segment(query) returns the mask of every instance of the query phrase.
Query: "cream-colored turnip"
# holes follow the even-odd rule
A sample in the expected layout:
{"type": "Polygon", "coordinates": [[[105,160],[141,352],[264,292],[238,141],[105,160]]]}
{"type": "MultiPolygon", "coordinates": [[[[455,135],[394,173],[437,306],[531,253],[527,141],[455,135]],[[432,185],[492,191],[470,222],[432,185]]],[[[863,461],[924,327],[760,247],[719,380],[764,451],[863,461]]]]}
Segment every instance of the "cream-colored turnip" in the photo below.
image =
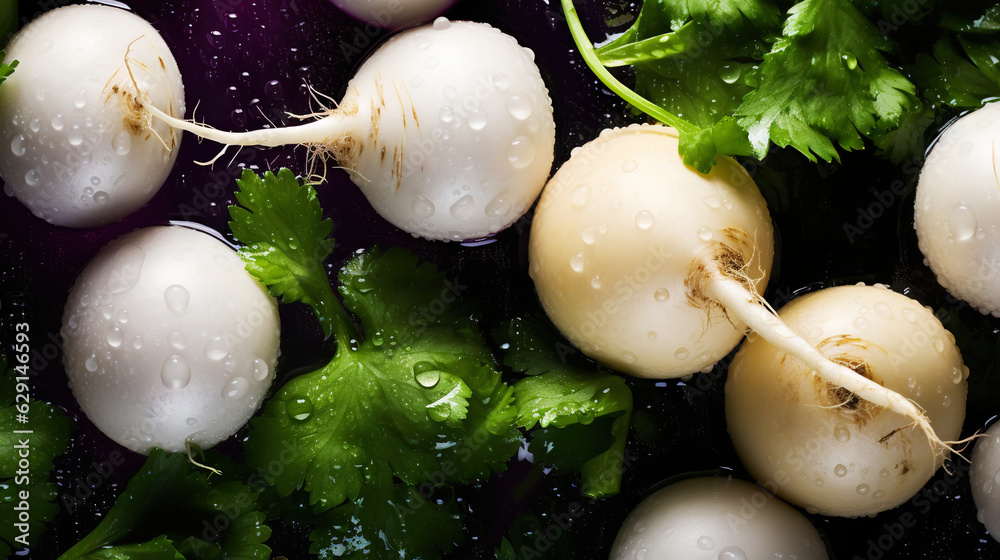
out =
{"type": "Polygon", "coordinates": [[[563,334],[586,354],[618,370],[642,377],[664,378],[688,375],[715,364],[740,342],[747,326],[695,288],[702,277],[718,274],[707,267],[726,258],[759,294],[765,288],[773,260],[773,232],[766,204],[747,172],[731,158],[721,158],[710,175],[702,175],[684,166],[677,152],[677,132],[664,126],[636,126],[604,131],[599,138],[574,151],[545,188],[533,219],[529,245],[530,273],[544,309],[563,334]]]}
{"type": "Polygon", "coordinates": [[[976,440],[971,461],[970,480],[972,495],[978,511],[977,518],[986,528],[988,532],[995,540],[1000,541],[1000,481],[1000,424],[995,422],[981,437],[976,440]]]}
{"type": "Polygon", "coordinates": [[[243,260],[223,242],[201,232],[177,226],[144,228],[114,240],[93,258],[77,279],[66,303],[63,325],[64,361],[72,389],[85,415],[108,437],[137,452],[148,453],[152,447],[181,452],[191,443],[206,449],[235,433],[257,410],[274,377],[279,343],[279,325],[276,301],[244,268],[243,260]]]}
{"type": "Polygon", "coordinates": [[[5,60],[19,60],[19,66],[0,88],[0,136],[8,143],[0,153],[0,172],[7,190],[39,217],[59,226],[83,228],[107,224],[140,208],[155,195],[169,175],[177,155],[181,134],[160,122],[154,122],[136,101],[136,83],[150,101],[171,115],[183,116],[185,108],[184,93],[179,69],[166,43],[149,23],[127,10],[100,5],[72,5],[46,12],[21,30],[7,47],[5,60]]]}
{"type": "Polygon", "coordinates": [[[915,197],[915,226],[921,251],[940,284],[957,297],[966,301],[983,313],[1000,317],[1000,177],[997,164],[998,144],[1000,140],[1000,104],[992,103],[962,117],[946,129],[934,145],[922,168],[915,197]]]}
{"type": "Polygon", "coordinates": [[[764,489],[745,481],[722,477],[704,477],[688,479],[674,483],[654,493],[642,501],[627,517],[615,539],[610,560],[661,559],[707,560],[740,560],[786,558],[801,560],[824,560],[828,558],[826,547],[816,530],[803,515],[764,489]]]}
{"type": "Polygon", "coordinates": [[[483,23],[451,22],[441,17],[431,24],[404,31],[387,41],[358,69],[337,109],[318,115],[320,119],[292,127],[233,134],[169,117],[151,103],[146,108],[172,126],[227,145],[255,144],[260,145],[305,144],[310,146],[319,166],[329,157],[346,169],[380,215],[408,233],[430,239],[461,240],[482,237],[508,227],[531,206],[549,175],[554,155],[555,136],[551,102],[531,51],[519,46],[515,39],[483,23]]]}
{"type": "Polygon", "coordinates": [[[723,156],[708,176],[682,164],[676,130],[661,126],[637,125],[603,132],[599,138],[576,150],[544,189],[533,219],[529,244],[529,270],[544,310],[563,334],[589,356],[624,373],[645,377],[679,377],[707,369],[735,348],[747,328],[808,365],[803,378],[818,377],[877,406],[885,407],[903,414],[928,434],[933,453],[948,446],[935,436],[926,416],[910,401],[826,357],[802,337],[789,330],[760,297],[770,272],[773,250],[772,230],[767,208],[755,184],[739,164],[723,156]]]}
{"type": "MultiPolygon", "coordinates": [[[[873,404],[814,375],[812,367],[752,333],[734,357],[726,384],[726,409],[730,435],[743,464],[757,480],[776,483],[777,493],[790,502],[821,514],[850,517],[873,515],[909,500],[942,464],[943,454],[932,453],[926,436],[908,417],[873,404]]],[[[958,438],[964,421],[968,373],[953,337],[931,312],[912,299],[881,286],[856,286],[823,289],[795,299],[778,312],[793,333],[803,337],[829,358],[894,391],[892,399],[912,401],[923,410],[937,436],[949,441],[958,438]]]]}

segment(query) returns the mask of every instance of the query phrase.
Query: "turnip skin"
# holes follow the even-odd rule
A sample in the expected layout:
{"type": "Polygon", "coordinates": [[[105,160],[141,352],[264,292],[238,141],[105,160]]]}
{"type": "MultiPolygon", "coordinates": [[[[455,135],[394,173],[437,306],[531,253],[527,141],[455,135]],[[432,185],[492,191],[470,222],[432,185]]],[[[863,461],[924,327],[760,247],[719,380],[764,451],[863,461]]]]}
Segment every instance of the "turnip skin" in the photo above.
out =
{"type": "Polygon", "coordinates": [[[746,326],[717,307],[689,298],[693,260],[712,251],[721,242],[740,250],[747,274],[759,294],[765,288],[773,260],[773,232],[765,201],[744,169],[732,159],[719,157],[719,163],[707,177],[684,166],[677,152],[677,132],[664,126],[635,126],[607,131],[577,151],[557,172],[543,192],[534,215],[529,244],[529,270],[544,309],[562,333],[584,353],[616,369],[639,377],[666,378],[688,375],[713,365],[739,344],[746,326]]]}
{"type": "MultiPolygon", "coordinates": [[[[752,334],[733,358],[726,385],[726,408],[730,434],[743,464],[757,480],[776,482],[778,495],[792,503],[825,515],[850,517],[874,515],[908,501],[941,465],[943,456],[929,451],[925,432],[913,428],[911,419],[859,399],[817,378],[801,361],[780,351],[761,338],[752,334]]],[[[906,296],[875,286],[842,286],[811,293],[792,301],[778,313],[791,329],[832,359],[870,373],[869,377],[922,407],[936,434],[946,441],[958,438],[964,420],[968,371],[951,335],[931,312],[906,296]]]]}
{"type": "Polygon", "coordinates": [[[1000,541],[1000,482],[996,482],[1000,476],[1000,423],[994,423],[984,434],[976,440],[971,460],[970,481],[972,495],[978,511],[977,515],[978,519],[985,527],[994,540],[1000,541]]]}
{"type": "Polygon", "coordinates": [[[152,104],[146,105],[150,112],[175,127],[227,145],[252,144],[271,146],[306,143],[318,159],[330,158],[346,169],[379,214],[396,226],[416,236],[438,240],[463,240],[483,237],[509,226],[531,206],[549,175],[554,155],[555,133],[551,101],[532,54],[511,37],[487,25],[473,22],[451,22],[441,17],[432,24],[410,29],[393,36],[364,63],[350,83],[339,106],[318,120],[292,127],[238,133],[224,132],[169,117],[152,104]]]}
{"type": "Polygon", "coordinates": [[[331,0],[334,5],[357,19],[389,29],[399,29],[410,25],[429,21],[442,13],[457,1],[455,0],[331,0]]]}
{"type": "Polygon", "coordinates": [[[966,301],[983,313],[1000,317],[1000,198],[1000,178],[997,165],[997,144],[1000,139],[1000,103],[992,103],[962,117],[945,130],[930,152],[922,168],[915,197],[915,226],[921,251],[940,284],[955,296],[966,301]]]}
{"type": "Polygon", "coordinates": [[[803,515],[762,488],[741,480],[719,477],[703,477],[682,480],[657,491],[645,499],[629,514],[618,533],[609,560],[660,559],[709,560],[741,560],[775,558],[794,558],[798,560],[824,560],[828,558],[826,547],[816,530],[803,515]]]}
{"type": "Polygon", "coordinates": [[[150,200],[166,180],[176,158],[181,135],[162,123],[151,123],[134,100],[135,87],[124,63],[127,52],[135,82],[151,100],[172,115],[183,116],[185,108],[183,86],[178,68],[166,43],[148,22],[125,10],[99,5],[72,5],[46,12],[14,36],[6,51],[6,60],[16,59],[21,64],[0,89],[0,136],[5,146],[0,152],[0,172],[9,194],[15,196],[37,216],[59,226],[82,228],[101,226],[129,214],[150,200]]]}
{"type": "Polygon", "coordinates": [[[80,274],[69,295],[63,319],[64,361],[73,392],[86,416],[110,438],[134,451],[147,454],[152,447],[182,452],[189,442],[208,448],[236,432],[256,411],[273,379],[278,352],[279,332],[277,303],[257,281],[246,272],[239,256],[221,241],[201,232],[177,226],[145,228],[118,238],[103,249],[80,274]]]}

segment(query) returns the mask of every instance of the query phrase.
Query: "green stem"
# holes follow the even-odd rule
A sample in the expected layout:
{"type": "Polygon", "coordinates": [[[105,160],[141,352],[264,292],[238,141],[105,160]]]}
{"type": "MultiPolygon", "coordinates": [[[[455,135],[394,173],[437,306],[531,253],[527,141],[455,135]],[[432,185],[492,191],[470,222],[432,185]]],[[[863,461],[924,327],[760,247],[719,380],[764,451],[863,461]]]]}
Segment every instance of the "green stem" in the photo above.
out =
{"type": "Polygon", "coordinates": [[[683,134],[696,133],[699,129],[688,122],[668,112],[640,95],[620,82],[602,63],[596,53],[592,43],[584,30],[572,0],[562,0],[561,2],[571,34],[586,64],[606,86],[633,106],[660,122],[673,127],[683,134]]]}

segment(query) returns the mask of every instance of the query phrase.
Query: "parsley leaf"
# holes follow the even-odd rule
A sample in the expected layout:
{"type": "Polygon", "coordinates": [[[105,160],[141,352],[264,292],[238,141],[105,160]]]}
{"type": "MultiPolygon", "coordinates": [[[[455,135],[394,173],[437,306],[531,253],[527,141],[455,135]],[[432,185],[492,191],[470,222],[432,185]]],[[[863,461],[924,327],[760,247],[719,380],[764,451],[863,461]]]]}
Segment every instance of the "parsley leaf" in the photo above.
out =
{"type": "Polygon", "coordinates": [[[495,332],[495,338],[506,347],[505,364],[530,375],[513,385],[518,425],[526,429],[539,428],[529,450],[543,449],[538,458],[550,457],[549,464],[573,468],[578,466],[583,478],[583,493],[591,497],[606,497],[619,492],[627,437],[630,424],[633,404],[631,391],[622,377],[601,371],[596,366],[571,363],[559,357],[561,343],[543,321],[532,319],[515,319],[495,332]],[[589,439],[606,443],[587,457],[580,457],[581,443],[589,439]],[[536,442],[546,442],[536,446],[536,442]]]}
{"type": "Polygon", "coordinates": [[[111,509],[94,530],[62,556],[59,560],[77,560],[148,558],[154,560],[180,560],[238,558],[246,560],[268,560],[272,551],[264,544],[272,532],[264,523],[264,514],[257,510],[256,495],[246,484],[236,481],[209,483],[207,474],[195,469],[184,454],[169,454],[155,448],[140,471],[130,481],[111,509]],[[132,542],[136,536],[151,532],[159,536],[142,543],[132,542]]]}
{"type": "Polygon", "coordinates": [[[863,138],[898,125],[903,114],[914,105],[915,86],[897,70],[888,64],[882,54],[891,46],[871,21],[848,0],[803,0],[789,10],[782,37],[765,57],[761,66],[760,85],[746,96],[737,111],[739,122],[747,131],[756,157],[763,158],[771,142],[781,147],[792,146],[810,159],[839,160],[837,145],[850,151],[864,148],[863,138]]]}
{"type": "Polygon", "coordinates": [[[317,512],[363,497],[362,488],[393,486],[395,478],[414,486],[440,472],[457,482],[469,482],[501,466],[516,451],[519,434],[512,422],[511,389],[502,382],[466,304],[434,266],[399,248],[382,253],[377,250],[354,257],[340,272],[343,302],[361,321],[365,338],[353,345],[340,344],[334,360],[319,370],[293,378],[271,400],[253,424],[247,444],[248,462],[263,467],[291,446],[296,451],[291,465],[274,479],[279,494],[287,495],[304,485],[317,512]]]}
{"type": "Polygon", "coordinates": [[[342,310],[331,288],[323,263],[334,248],[334,240],[328,238],[333,228],[332,220],[322,218],[322,209],[313,188],[301,185],[290,170],[282,168],[276,176],[268,170],[262,178],[248,169],[237,182],[240,188],[236,193],[236,199],[242,206],[231,206],[229,226],[236,239],[246,245],[240,252],[250,273],[267,286],[272,296],[280,296],[285,303],[301,301],[313,307],[327,336],[350,323],[342,317],[342,310]]]}
{"type": "Polygon", "coordinates": [[[5,558],[16,551],[35,547],[47,524],[60,511],[55,502],[59,489],[49,480],[55,458],[66,450],[73,427],[72,421],[61,409],[36,400],[15,403],[16,377],[21,375],[13,368],[8,369],[6,359],[0,355],[0,449],[7,450],[0,457],[0,558],[5,558]],[[24,532],[14,526],[18,521],[18,512],[14,509],[20,505],[22,491],[28,492],[28,506],[31,516],[28,525],[28,542],[24,543],[24,532]],[[29,477],[18,476],[19,449],[26,449],[31,463],[29,477]],[[29,424],[21,424],[17,421],[18,407],[27,404],[29,424]],[[15,434],[13,431],[30,429],[32,434],[15,434]]]}

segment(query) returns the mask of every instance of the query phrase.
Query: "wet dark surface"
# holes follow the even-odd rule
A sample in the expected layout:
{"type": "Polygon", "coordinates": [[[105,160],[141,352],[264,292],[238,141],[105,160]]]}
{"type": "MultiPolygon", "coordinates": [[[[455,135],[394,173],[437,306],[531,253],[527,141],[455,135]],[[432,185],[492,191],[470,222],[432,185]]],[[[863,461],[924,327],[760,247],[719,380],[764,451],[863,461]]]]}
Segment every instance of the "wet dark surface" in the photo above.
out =
{"type": "MultiPolygon", "coordinates": [[[[234,179],[242,168],[305,170],[306,152],[300,148],[232,150],[211,169],[193,164],[213,158],[219,147],[186,137],[169,181],[146,207],[116,224],[93,230],[64,230],[36,219],[14,199],[0,198],[0,308],[5,348],[12,340],[12,324],[27,320],[35,333],[34,396],[58,403],[79,419],[71,452],[58,462],[57,480],[64,508],[34,558],[54,558],[92,528],[143,460],[107,439],[82,417],[68,389],[58,350],[58,333],[67,290],[88,259],[109,240],[136,228],[179,220],[197,222],[226,233],[227,207],[233,200],[234,179]],[[87,476],[117,451],[125,462],[97,484],[87,476]]],[[[973,372],[965,435],[982,427],[1000,409],[994,359],[997,322],[955,303],[939,288],[922,262],[912,229],[912,195],[896,196],[876,214],[868,209],[898,180],[911,187],[917,166],[893,166],[861,154],[845,155],[842,165],[813,165],[796,154],[775,154],[764,165],[748,164],[769,200],[779,239],[777,265],[767,295],[776,308],[802,290],[857,281],[886,283],[953,317],[969,331],[958,340],[973,372]]],[[[185,81],[188,115],[199,99],[198,116],[217,128],[238,130],[293,122],[284,112],[309,113],[311,106],[306,85],[339,99],[351,74],[385,34],[350,19],[325,0],[132,1],[133,10],[150,20],[172,47],[185,81]]],[[[746,477],[729,443],[723,411],[724,363],[685,382],[633,381],[637,414],[621,496],[596,502],[581,496],[574,475],[542,474],[524,462],[512,462],[510,470],[483,488],[458,492],[472,512],[467,545],[452,558],[488,558],[508,529],[506,524],[521,511],[540,514],[542,530],[576,505],[585,512],[545,547],[542,558],[606,559],[619,524],[630,509],[661,481],[678,474],[722,468],[746,477]]],[[[527,217],[486,243],[475,246],[426,242],[399,231],[379,218],[343,172],[333,172],[318,192],[327,216],[334,220],[337,247],[329,262],[332,272],[357,249],[375,246],[405,245],[470,286],[469,296],[483,302],[485,331],[506,318],[539,309],[526,270],[527,217]]],[[[988,559],[1000,557],[1000,548],[977,522],[965,467],[959,465],[951,477],[941,472],[909,503],[871,519],[849,520],[809,516],[831,546],[832,558],[988,559]],[[894,528],[907,513],[916,523],[900,532],[894,528]]],[[[557,126],[557,165],[604,127],[638,121],[620,101],[597,84],[576,55],[557,6],[538,0],[504,1],[464,0],[448,13],[451,17],[489,22],[533,49],[553,97],[557,126]]],[[[328,352],[318,327],[304,308],[293,305],[282,310],[283,373],[320,363],[328,352]]],[[[275,521],[271,544],[276,554],[295,559],[307,557],[306,526],[275,521]]],[[[635,8],[629,2],[579,2],[578,7],[596,39],[609,3],[626,13],[635,8]]],[[[21,2],[22,16],[39,12],[40,4],[21,2]]]]}

